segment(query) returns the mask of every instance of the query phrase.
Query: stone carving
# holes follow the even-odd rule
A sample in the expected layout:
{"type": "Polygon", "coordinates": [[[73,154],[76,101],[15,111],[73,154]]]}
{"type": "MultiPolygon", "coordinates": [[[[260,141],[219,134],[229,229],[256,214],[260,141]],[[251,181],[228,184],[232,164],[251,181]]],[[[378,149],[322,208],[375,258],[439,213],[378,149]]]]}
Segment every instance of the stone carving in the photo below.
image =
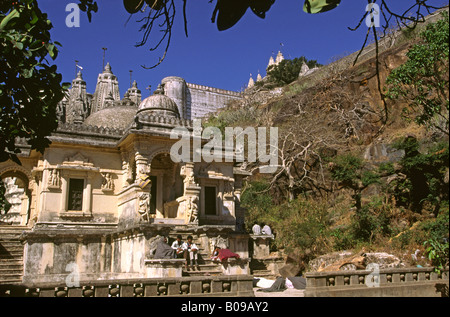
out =
{"type": "Polygon", "coordinates": [[[161,238],[160,234],[155,237],[152,237],[149,241],[149,251],[148,258],[153,260],[155,252],[157,248],[158,242],[161,238]]]}
{"type": "Polygon", "coordinates": [[[189,220],[188,221],[189,223],[198,224],[198,198],[197,196],[193,196],[189,198],[187,202],[188,203],[187,210],[187,216],[189,220]]]}
{"type": "Polygon", "coordinates": [[[224,196],[229,197],[233,197],[234,189],[233,183],[230,181],[228,181],[224,183],[224,196]]]}
{"type": "Polygon", "coordinates": [[[144,193],[139,196],[139,209],[138,211],[141,216],[144,220],[148,220],[149,219],[150,207],[150,203],[151,195],[149,194],[144,193]]]}
{"type": "Polygon", "coordinates": [[[195,181],[193,167],[188,167],[185,165],[181,167],[180,171],[180,175],[185,178],[184,179],[183,182],[186,188],[190,186],[194,186],[198,187],[199,186],[195,181]]]}
{"type": "Polygon", "coordinates": [[[209,164],[205,166],[200,170],[200,174],[206,176],[211,177],[219,177],[223,176],[223,174],[220,168],[214,164],[213,163],[209,163],[209,164]]]}
{"type": "Polygon", "coordinates": [[[190,171],[186,176],[184,180],[184,182],[186,185],[190,185],[195,184],[194,174],[193,171],[190,171]]]}
{"type": "Polygon", "coordinates": [[[50,175],[48,183],[49,187],[55,188],[59,188],[60,186],[60,177],[59,170],[55,169],[52,169],[50,173],[50,175]]]}
{"type": "Polygon", "coordinates": [[[123,161],[122,164],[122,172],[124,176],[124,180],[123,187],[126,187],[133,183],[132,177],[132,173],[129,162],[123,161]]]}
{"type": "Polygon", "coordinates": [[[103,179],[103,180],[101,188],[104,191],[113,191],[114,189],[114,183],[112,178],[111,173],[102,173],[103,179]]]}
{"type": "Polygon", "coordinates": [[[76,164],[83,165],[90,164],[89,159],[79,152],[77,152],[74,156],[66,158],[66,162],[74,163],[76,164]]]}
{"type": "Polygon", "coordinates": [[[219,247],[222,249],[228,249],[229,245],[228,240],[227,238],[224,238],[219,235],[220,236],[215,237],[210,239],[210,250],[214,250],[215,247],[219,247]]]}
{"type": "Polygon", "coordinates": [[[136,178],[139,179],[141,176],[145,176],[150,174],[151,168],[150,170],[150,166],[148,163],[148,159],[142,155],[138,152],[136,152],[135,157],[136,166],[137,176],[136,178]]]}

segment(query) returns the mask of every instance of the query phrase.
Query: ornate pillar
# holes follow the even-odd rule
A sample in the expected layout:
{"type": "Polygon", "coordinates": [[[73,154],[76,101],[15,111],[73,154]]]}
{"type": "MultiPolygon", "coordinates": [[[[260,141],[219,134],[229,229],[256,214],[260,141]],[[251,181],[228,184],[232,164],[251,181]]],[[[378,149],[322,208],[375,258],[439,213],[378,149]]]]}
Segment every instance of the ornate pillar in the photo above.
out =
{"type": "Polygon", "coordinates": [[[150,173],[150,166],[147,158],[142,155],[138,152],[136,152],[135,158],[136,166],[136,170],[137,178],[140,179],[141,177],[145,177],[149,175],[150,173]]]}
{"type": "Polygon", "coordinates": [[[85,202],[83,206],[83,213],[87,214],[91,214],[92,212],[91,205],[92,207],[92,187],[90,174],[87,178],[87,181],[86,188],[83,194],[84,194],[84,200],[85,202]]]}
{"type": "Polygon", "coordinates": [[[185,178],[183,179],[184,186],[184,200],[183,205],[180,206],[179,211],[179,217],[185,219],[185,224],[198,224],[199,210],[200,195],[201,187],[195,182],[194,171],[194,163],[186,163],[181,169],[180,175],[185,178]]]}
{"type": "Polygon", "coordinates": [[[61,192],[62,194],[61,199],[60,212],[63,213],[67,211],[68,199],[68,182],[66,177],[62,177],[61,180],[61,192]]]}

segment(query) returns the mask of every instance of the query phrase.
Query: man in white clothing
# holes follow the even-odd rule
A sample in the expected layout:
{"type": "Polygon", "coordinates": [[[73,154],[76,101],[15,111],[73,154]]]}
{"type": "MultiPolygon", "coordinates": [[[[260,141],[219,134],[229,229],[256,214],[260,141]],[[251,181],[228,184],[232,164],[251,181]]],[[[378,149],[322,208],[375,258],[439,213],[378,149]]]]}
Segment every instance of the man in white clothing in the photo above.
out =
{"type": "Polygon", "coordinates": [[[186,270],[190,264],[191,268],[194,268],[194,265],[196,265],[198,269],[198,256],[197,251],[198,253],[198,248],[195,243],[192,242],[193,238],[192,236],[188,236],[187,241],[182,246],[182,248],[184,252],[184,257],[186,260],[186,270]]]}

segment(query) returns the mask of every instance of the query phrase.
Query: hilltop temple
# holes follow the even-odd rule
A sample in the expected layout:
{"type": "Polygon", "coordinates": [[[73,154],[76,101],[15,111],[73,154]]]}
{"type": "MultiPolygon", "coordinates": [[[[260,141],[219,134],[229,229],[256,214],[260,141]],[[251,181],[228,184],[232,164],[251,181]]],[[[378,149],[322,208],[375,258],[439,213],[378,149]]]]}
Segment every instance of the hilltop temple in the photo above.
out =
{"type": "MultiPolygon", "coordinates": [[[[189,162],[175,163],[170,156],[171,147],[177,140],[169,138],[173,128],[183,128],[193,132],[193,119],[201,117],[226,105],[229,101],[241,98],[239,93],[188,83],[180,77],[165,77],[154,94],[144,99],[135,81],[121,99],[118,80],[108,63],[103,72],[99,74],[94,94],[88,94],[82,74],[78,73],[67,96],[58,106],[59,128],[49,137],[52,142],[43,155],[30,149],[26,142],[18,143],[23,152],[19,156],[22,166],[10,161],[0,163],[0,175],[7,185],[7,197],[12,205],[10,212],[0,215],[3,226],[20,228],[20,239],[23,245],[23,258],[17,260],[17,265],[24,264],[10,282],[32,285],[66,285],[69,274],[75,273],[82,285],[93,281],[192,276],[195,272],[180,271],[179,259],[165,263],[153,258],[156,238],[166,236],[170,242],[181,234],[184,240],[190,234],[200,248],[201,266],[199,274],[210,276],[248,275],[248,234],[243,232],[244,212],[239,205],[243,178],[249,175],[235,162],[189,162]],[[239,255],[242,262],[234,271],[212,264],[208,256],[217,245],[227,248],[239,255]]],[[[14,252],[10,251],[11,256],[14,261],[14,252]]]]}

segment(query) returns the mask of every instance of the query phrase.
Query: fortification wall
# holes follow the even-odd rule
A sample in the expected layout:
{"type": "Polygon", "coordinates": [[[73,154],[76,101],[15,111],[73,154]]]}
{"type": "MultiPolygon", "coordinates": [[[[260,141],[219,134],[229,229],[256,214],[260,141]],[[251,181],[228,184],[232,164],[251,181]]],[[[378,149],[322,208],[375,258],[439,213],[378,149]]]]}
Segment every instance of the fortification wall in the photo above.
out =
{"type": "Polygon", "coordinates": [[[190,119],[202,118],[212,112],[216,111],[221,108],[225,107],[228,103],[234,100],[241,99],[242,97],[240,93],[196,84],[187,83],[187,96],[186,105],[187,113],[190,119]]]}

